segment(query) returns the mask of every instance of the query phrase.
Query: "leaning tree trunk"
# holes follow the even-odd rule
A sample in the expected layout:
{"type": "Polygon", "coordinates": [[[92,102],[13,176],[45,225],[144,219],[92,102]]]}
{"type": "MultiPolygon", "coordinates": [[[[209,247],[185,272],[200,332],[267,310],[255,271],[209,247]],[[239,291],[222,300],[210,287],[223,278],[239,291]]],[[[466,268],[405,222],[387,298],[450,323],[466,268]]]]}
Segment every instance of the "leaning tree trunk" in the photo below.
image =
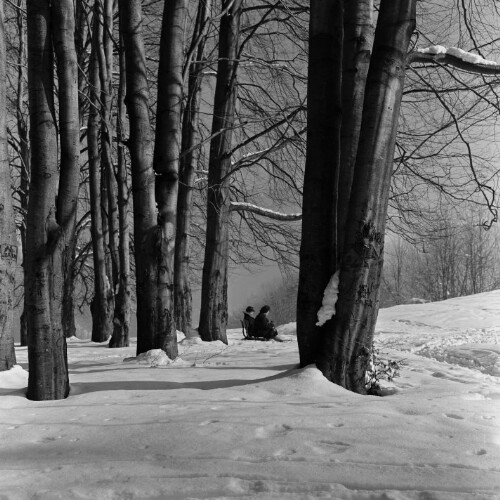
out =
{"type": "Polygon", "coordinates": [[[101,194],[101,167],[99,147],[100,109],[100,82],[98,52],[101,48],[99,43],[102,38],[102,14],[99,1],[96,1],[94,10],[92,47],[89,66],[90,72],[90,106],[87,135],[89,163],[89,184],[91,211],[91,229],[93,253],[94,275],[94,296],[91,303],[92,323],[92,342],[105,342],[112,334],[113,305],[114,300],[113,291],[106,269],[105,241],[103,231],[103,220],[101,206],[102,201],[101,194]]]}
{"type": "Polygon", "coordinates": [[[134,237],[136,272],[137,322],[137,354],[153,349],[156,332],[156,300],[157,294],[155,277],[157,273],[152,249],[149,244],[155,236],[157,227],[154,191],[154,174],[152,166],[153,151],[151,137],[149,107],[148,103],[149,97],[148,84],[146,76],[146,61],[142,35],[142,13],[140,0],[119,0],[120,18],[120,30],[123,38],[126,60],[126,79],[127,91],[126,102],[130,123],[129,148],[131,160],[133,202],[134,208],[134,237]]]}
{"type": "Polygon", "coordinates": [[[308,106],[307,148],[303,195],[302,224],[302,238],[300,250],[300,264],[297,306],[297,334],[301,366],[315,363],[320,344],[321,330],[316,324],[318,311],[322,304],[323,292],[337,266],[338,252],[336,225],[336,192],[340,163],[341,99],[343,27],[343,0],[312,0],[311,5],[309,36],[308,106]]]}
{"type": "Polygon", "coordinates": [[[155,145],[153,165],[156,176],[156,201],[158,209],[158,224],[157,239],[154,243],[155,259],[159,263],[157,279],[158,293],[156,301],[158,323],[155,339],[155,347],[163,349],[172,360],[177,356],[177,345],[176,326],[174,320],[174,259],[178,186],[179,157],[181,142],[181,113],[183,94],[183,82],[182,75],[184,26],[187,11],[186,0],[167,0],[164,5],[162,31],[160,45],[160,58],[158,76],[158,90],[155,145]]]}
{"type": "Polygon", "coordinates": [[[367,79],[362,122],[346,230],[336,315],[322,327],[322,344],[317,357],[317,366],[328,379],[350,390],[360,393],[366,393],[365,377],[370,361],[375,323],[377,317],[380,280],[383,261],[384,234],[400,105],[402,97],[407,51],[415,25],[416,0],[408,0],[397,2],[382,0],[378,18],[373,51],[367,79]]]}
{"type": "Polygon", "coordinates": [[[27,0],[28,51],[28,74],[31,152],[31,176],[27,222],[27,260],[25,268],[25,291],[27,295],[29,375],[27,397],[33,400],[46,400],[66,398],[69,392],[66,340],[62,331],[60,313],[62,297],[61,260],[60,229],[56,221],[56,202],[58,169],[57,146],[57,133],[53,95],[54,91],[50,4],[48,0],[27,0]]]}
{"type": "Polygon", "coordinates": [[[202,282],[199,333],[201,338],[206,341],[220,340],[227,344],[226,327],[228,315],[227,306],[228,226],[230,210],[229,182],[228,176],[231,166],[231,146],[237,94],[236,82],[238,46],[242,0],[223,0],[222,8],[228,11],[221,17],[219,43],[218,64],[212,126],[212,138],[210,146],[207,203],[207,217],[206,240],[202,282]]]}
{"type": "Polygon", "coordinates": [[[7,112],[6,47],[3,2],[0,6],[0,181],[2,188],[0,192],[0,371],[9,370],[16,362],[13,329],[14,324],[13,317],[13,295],[18,248],[16,238],[16,233],[10,188],[11,182],[7,143],[7,127],[6,118],[7,112]]]}
{"type": "Polygon", "coordinates": [[[79,132],[80,128],[78,92],[78,67],[74,37],[75,25],[75,15],[73,0],[52,0],[52,11],[54,46],[57,58],[59,101],[59,115],[60,145],[61,149],[59,191],[57,207],[57,222],[61,228],[63,250],[62,261],[62,274],[64,281],[62,308],[62,328],[66,337],[72,337],[76,333],[73,302],[74,290],[73,259],[76,245],[75,234],[80,174],[79,167],[79,155],[80,147],[79,132]]]}
{"type": "Polygon", "coordinates": [[[174,295],[175,321],[177,329],[188,334],[192,327],[192,298],[189,273],[190,269],[190,240],[194,179],[200,155],[199,140],[199,123],[201,96],[201,89],[204,54],[206,38],[203,31],[210,15],[211,5],[211,0],[200,0],[193,37],[193,43],[198,43],[195,62],[190,63],[189,69],[187,101],[184,110],[182,130],[182,141],[179,178],[179,187],[177,207],[177,223],[174,266],[174,295]]]}
{"type": "Polygon", "coordinates": [[[117,98],[117,176],[119,235],[118,253],[119,257],[119,266],[118,289],[115,299],[115,304],[113,324],[113,334],[108,347],[129,347],[130,313],[130,271],[128,209],[128,190],[127,169],[125,153],[125,122],[126,112],[124,100],[126,90],[125,57],[123,42],[120,36],[119,57],[119,84],[117,98]]]}

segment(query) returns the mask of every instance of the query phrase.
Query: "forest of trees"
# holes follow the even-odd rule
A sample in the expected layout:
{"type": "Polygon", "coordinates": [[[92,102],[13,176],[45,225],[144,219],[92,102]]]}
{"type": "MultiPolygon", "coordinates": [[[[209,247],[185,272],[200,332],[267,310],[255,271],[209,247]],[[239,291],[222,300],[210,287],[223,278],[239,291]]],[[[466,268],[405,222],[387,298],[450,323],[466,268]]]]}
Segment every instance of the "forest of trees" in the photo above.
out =
{"type": "Polygon", "coordinates": [[[15,364],[13,307],[21,309],[21,344],[28,346],[29,376],[27,397],[34,400],[61,399],[69,395],[66,339],[75,335],[75,308],[91,310],[93,342],[109,342],[109,348],[128,347],[130,336],[137,336],[137,354],[160,348],[173,360],[177,355],[177,330],[186,332],[196,327],[202,340],[227,342],[228,275],[232,267],[274,261],[293,284],[285,289],[293,299],[301,366],[315,363],[328,379],[358,393],[366,393],[365,376],[370,358],[381,290],[405,300],[410,295],[435,300],[497,287],[493,241],[484,230],[497,222],[494,128],[499,106],[496,90],[498,43],[495,32],[496,7],[477,0],[457,1],[450,10],[435,1],[311,0],[8,0],[0,11],[0,173],[3,187],[0,197],[0,370],[7,370],[15,364]],[[192,286],[201,287],[200,318],[192,315],[192,286]],[[337,313],[321,322],[317,315],[325,300],[337,313]],[[391,233],[389,263],[382,278],[386,233],[391,233]],[[409,259],[422,285],[407,285],[409,259]],[[131,315],[136,314],[137,331],[131,331],[131,315]]]}

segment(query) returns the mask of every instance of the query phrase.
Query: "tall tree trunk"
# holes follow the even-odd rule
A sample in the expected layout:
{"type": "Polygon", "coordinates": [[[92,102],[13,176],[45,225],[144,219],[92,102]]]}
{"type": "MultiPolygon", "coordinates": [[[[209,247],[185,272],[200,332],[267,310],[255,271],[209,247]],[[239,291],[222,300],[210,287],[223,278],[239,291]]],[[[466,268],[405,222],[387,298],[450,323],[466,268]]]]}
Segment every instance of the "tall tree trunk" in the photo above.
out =
{"type": "Polygon", "coordinates": [[[217,79],[216,84],[209,161],[206,242],[202,281],[201,304],[199,329],[200,337],[206,341],[220,340],[227,344],[226,328],[228,315],[227,310],[228,227],[230,203],[227,175],[231,166],[231,159],[230,155],[237,94],[236,80],[238,63],[237,58],[242,0],[223,0],[222,9],[227,11],[221,19],[220,28],[217,79]]]}
{"type": "Polygon", "coordinates": [[[17,258],[17,250],[16,231],[10,190],[11,182],[7,143],[7,86],[6,45],[3,2],[0,6],[0,185],[4,188],[0,190],[0,329],[0,371],[9,370],[16,362],[13,329],[14,324],[13,317],[13,295],[17,258]]]}
{"type": "MultiPolygon", "coordinates": [[[[102,111],[101,134],[101,152],[103,177],[102,181],[103,227],[107,250],[106,267],[108,276],[111,280],[113,295],[118,288],[119,272],[118,238],[119,225],[118,216],[118,188],[113,163],[113,136],[114,132],[112,121],[113,79],[113,41],[111,37],[113,30],[113,0],[103,0],[103,29],[101,33],[102,37],[99,53],[99,70],[101,77],[101,97],[102,111]]],[[[115,315],[113,300],[113,316],[115,315]]]]}
{"type": "Polygon", "coordinates": [[[57,149],[57,132],[53,96],[54,88],[50,6],[48,0],[27,0],[28,51],[28,76],[32,165],[27,222],[27,255],[25,283],[28,305],[28,345],[29,373],[27,397],[33,400],[61,399],[67,397],[69,390],[66,341],[62,331],[60,315],[63,283],[60,275],[62,251],[60,240],[60,229],[56,221],[56,196],[58,168],[57,149]]]}
{"type": "Polygon", "coordinates": [[[160,59],[158,77],[158,89],[155,144],[153,164],[156,175],[156,201],[158,209],[159,241],[155,241],[156,259],[159,264],[157,277],[158,285],[157,308],[158,308],[157,347],[163,348],[171,359],[177,357],[177,345],[176,326],[174,320],[174,259],[177,207],[179,158],[181,143],[181,114],[183,94],[183,41],[186,12],[186,0],[167,0],[164,5],[162,32],[160,46],[160,59]]]}
{"type": "Polygon", "coordinates": [[[134,237],[136,273],[137,321],[137,354],[153,349],[156,332],[156,300],[157,294],[155,278],[157,274],[151,242],[155,241],[157,225],[154,192],[154,174],[152,166],[153,151],[151,137],[149,107],[149,93],[146,72],[146,61],[142,33],[142,13],[140,0],[119,0],[120,18],[120,30],[123,37],[126,59],[126,75],[127,95],[125,100],[129,116],[130,127],[129,148],[131,159],[133,201],[134,209],[134,237]]]}
{"type": "Polygon", "coordinates": [[[73,299],[74,291],[73,260],[75,250],[75,232],[78,200],[79,182],[79,152],[80,148],[79,131],[80,127],[79,114],[78,87],[78,65],[74,38],[75,24],[75,15],[73,0],[52,0],[52,12],[54,47],[57,58],[59,101],[59,123],[61,152],[59,190],[57,208],[57,222],[61,227],[63,239],[62,274],[64,281],[62,308],[62,328],[66,337],[72,337],[76,334],[73,299]]]}
{"type": "Polygon", "coordinates": [[[118,247],[119,259],[119,274],[118,291],[116,295],[113,325],[113,334],[108,347],[129,347],[130,309],[130,271],[128,211],[128,190],[127,169],[125,153],[125,123],[126,111],[124,102],[126,89],[125,56],[122,39],[120,36],[119,67],[119,85],[117,99],[117,162],[118,213],[119,221],[119,243],[118,247]]]}
{"type": "MultiPolygon", "coordinates": [[[[18,8],[16,13],[17,31],[19,39],[19,44],[17,48],[17,83],[16,112],[17,130],[20,147],[20,160],[21,164],[20,185],[20,206],[23,216],[20,227],[23,269],[25,269],[26,255],[26,216],[28,209],[28,198],[30,171],[30,154],[28,132],[27,113],[25,101],[25,92],[26,52],[25,48],[26,40],[26,34],[24,18],[24,14],[21,8],[21,0],[18,0],[18,8]]],[[[24,292],[23,301],[23,310],[20,320],[20,342],[21,346],[27,346],[27,294],[24,292]]]]}
{"type": "Polygon", "coordinates": [[[390,0],[382,0],[379,13],[372,56],[367,80],[361,129],[346,230],[336,315],[322,327],[322,344],[317,356],[317,366],[329,380],[358,393],[366,393],[365,376],[369,365],[375,324],[377,316],[380,279],[383,261],[384,236],[396,134],[404,80],[407,50],[415,25],[416,0],[407,0],[395,3],[390,0]]]}
{"type": "Polygon", "coordinates": [[[202,33],[210,15],[211,7],[211,0],[200,0],[197,15],[196,23],[193,35],[193,43],[199,42],[196,52],[196,60],[190,64],[189,68],[187,102],[184,109],[182,132],[182,141],[179,178],[179,187],[177,207],[177,223],[174,264],[174,293],[175,321],[177,329],[187,333],[192,329],[192,298],[189,274],[190,266],[190,236],[193,198],[194,174],[197,167],[201,149],[196,147],[200,139],[198,130],[201,96],[202,73],[206,38],[202,33]]]}
{"type": "Polygon", "coordinates": [[[99,147],[100,112],[100,95],[101,85],[99,71],[99,58],[98,53],[102,39],[102,14],[100,2],[96,0],[93,19],[93,29],[92,48],[89,65],[90,73],[90,106],[87,139],[88,143],[90,200],[91,206],[91,227],[94,270],[94,295],[91,305],[91,310],[93,322],[92,327],[92,342],[105,342],[112,334],[113,305],[114,300],[112,286],[106,271],[106,264],[105,243],[103,231],[103,226],[101,188],[101,167],[99,147]]]}
{"type": "Polygon", "coordinates": [[[300,250],[300,265],[297,307],[297,333],[301,365],[305,366],[315,362],[320,343],[321,330],[316,324],[318,311],[322,304],[324,290],[337,267],[338,251],[336,225],[336,192],[340,163],[340,136],[342,116],[341,102],[343,26],[343,0],[312,0],[311,7],[309,37],[308,112],[307,147],[303,197],[302,238],[300,250]]]}

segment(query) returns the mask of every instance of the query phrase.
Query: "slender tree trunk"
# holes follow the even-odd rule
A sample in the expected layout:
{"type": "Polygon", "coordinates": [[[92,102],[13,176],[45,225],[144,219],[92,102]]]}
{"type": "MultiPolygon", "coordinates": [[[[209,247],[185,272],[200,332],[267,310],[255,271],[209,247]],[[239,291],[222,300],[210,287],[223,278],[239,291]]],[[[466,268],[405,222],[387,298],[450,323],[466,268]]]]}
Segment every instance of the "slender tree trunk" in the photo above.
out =
{"type": "Polygon", "coordinates": [[[171,359],[177,357],[177,345],[176,326],[174,320],[174,259],[177,205],[179,160],[181,141],[181,113],[183,94],[183,82],[182,75],[184,27],[187,9],[185,0],[167,0],[164,5],[162,32],[160,46],[160,59],[158,77],[158,90],[155,145],[153,164],[156,175],[156,201],[158,209],[159,241],[155,241],[156,259],[159,264],[157,280],[158,284],[157,313],[159,322],[157,326],[157,347],[163,348],[171,359]]]}
{"type": "Polygon", "coordinates": [[[212,127],[212,138],[209,159],[206,242],[202,281],[201,304],[199,329],[200,337],[206,341],[220,340],[227,344],[226,327],[228,315],[227,310],[228,227],[230,203],[227,175],[231,166],[230,154],[237,93],[236,83],[238,46],[242,0],[223,0],[222,9],[229,9],[221,19],[220,27],[218,65],[212,127]]]}
{"type": "Polygon", "coordinates": [[[341,108],[343,18],[343,0],[313,0],[311,4],[309,45],[307,150],[303,194],[302,240],[300,250],[300,265],[297,310],[297,334],[301,366],[315,363],[320,343],[321,329],[316,324],[318,311],[322,304],[324,290],[337,267],[338,251],[336,225],[336,192],[340,163],[340,136],[342,116],[341,108]]]}
{"type": "MultiPolygon", "coordinates": [[[[203,63],[206,37],[204,36],[199,42],[196,54],[196,61],[191,63],[189,69],[187,102],[184,109],[182,132],[182,141],[179,180],[179,187],[177,207],[177,224],[174,267],[174,291],[175,321],[177,329],[187,333],[192,329],[192,296],[189,276],[190,264],[190,236],[193,198],[194,174],[199,161],[200,149],[196,147],[200,139],[198,130],[200,106],[203,63]]],[[[198,40],[209,17],[211,9],[211,0],[200,0],[193,37],[193,42],[198,40]]]]}
{"type": "Polygon", "coordinates": [[[91,310],[93,322],[92,329],[92,342],[105,342],[112,334],[113,305],[114,300],[112,286],[106,271],[105,241],[103,231],[103,226],[101,188],[101,167],[99,147],[100,112],[100,92],[101,88],[99,70],[99,58],[98,53],[102,36],[102,14],[100,2],[96,0],[93,19],[93,31],[92,48],[89,65],[90,73],[90,107],[87,138],[88,142],[90,199],[91,207],[91,228],[94,270],[94,295],[91,305],[91,310]]]}
{"type": "Polygon", "coordinates": [[[28,344],[29,374],[27,398],[34,400],[60,399],[67,397],[69,390],[66,341],[62,331],[60,313],[63,285],[61,277],[62,249],[60,242],[60,228],[56,221],[56,197],[58,168],[57,147],[57,132],[53,96],[54,88],[50,6],[48,0],[27,0],[28,51],[28,76],[32,165],[27,222],[27,255],[25,283],[28,305],[28,344]]]}
{"type": "MultiPolygon", "coordinates": [[[[20,206],[23,216],[20,227],[20,235],[21,239],[23,268],[25,271],[26,253],[26,216],[28,209],[28,198],[30,171],[30,154],[28,132],[28,124],[26,120],[25,90],[26,52],[25,48],[26,40],[26,32],[23,11],[19,8],[16,15],[17,27],[17,31],[19,38],[19,44],[17,50],[17,83],[16,112],[17,130],[20,147],[21,172],[20,177],[20,206]]],[[[23,310],[20,320],[20,346],[27,346],[27,294],[23,293],[23,310]]],[[[21,0],[18,0],[18,7],[21,7],[21,0]]]]}
{"type": "Polygon", "coordinates": [[[371,62],[367,80],[360,137],[347,222],[336,315],[322,327],[322,340],[317,359],[317,366],[329,380],[358,393],[366,393],[365,376],[370,361],[375,323],[377,319],[380,278],[383,261],[384,236],[396,134],[404,80],[407,50],[415,25],[416,0],[397,2],[382,0],[379,13],[371,62]]]}
{"type": "Polygon", "coordinates": [[[103,215],[103,226],[106,226],[105,232],[107,243],[106,247],[110,250],[106,260],[107,268],[107,275],[111,278],[113,294],[117,290],[119,277],[119,261],[118,248],[119,244],[118,195],[118,188],[113,163],[113,138],[114,132],[112,122],[113,78],[113,42],[111,36],[113,29],[113,0],[104,0],[103,5],[104,11],[101,50],[99,50],[99,69],[101,77],[101,97],[102,111],[101,134],[101,149],[103,180],[104,189],[102,191],[103,215]]]}
{"type": "Polygon", "coordinates": [[[75,233],[79,185],[79,151],[80,147],[79,132],[78,67],[74,37],[75,25],[75,15],[73,0],[52,0],[52,11],[54,46],[57,58],[59,101],[59,123],[61,152],[59,190],[57,208],[57,223],[61,226],[63,240],[62,271],[64,282],[62,309],[62,328],[66,337],[72,337],[76,334],[73,299],[74,291],[73,258],[75,251],[75,233]]]}
{"type": "Polygon", "coordinates": [[[130,309],[130,272],[128,210],[128,191],[127,168],[124,146],[125,138],[125,123],[126,111],[124,102],[126,89],[125,56],[123,41],[120,36],[119,69],[119,85],[117,99],[117,162],[118,213],[119,219],[119,244],[118,248],[119,258],[119,274],[118,291],[116,295],[113,325],[113,334],[108,347],[129,347],[130,309]]]}
{"type": "Polygon", "coordinates": [[[149,107],[149,93],[146,75],[146,61],[142,35],[142,13],[140,0],[119,0],[120,18],[120,30],[123,37],[126,59],[126,75],[127,95],[125,100],[129,116],[130,129],[129,148],[131,159],[133,201],[134,207],[134,237],[136,272],[137,322],[137,354],[153,349],[156,332],[156,302],[157,294],[155,278],[157,274],[153,248],[150,243],[155,241],[157,228],[154,192],[154,174],[152,166],[153,151],[151,137],[149,107]]]}
{"type": "Polygon", "coordinates": [[[16,362],[13,329],[14,324],[13,317],[13,294],[18,251],[16,237],[16,233],[10,188],[11,182],[7,142],[7,125],[6,121],[7,113],[6,46],[3,2],[0,6],[0,185],[4,187],[0,191],[0,371],[9,370],[16,362]]]}
{"type": "Polygon", "coordinates": [[[78,65],[80,69],[78,73],[78,77],[80,120],[80,125],[82,128],[85,124],[85,119],[88,108],[88,97],[85,93],[85,89],[87,85],[88,65],[88,50],[89,33],[90,33],[88,20],[90,18],[86,1],[82,0],[75,0],[76,18],[75,42],[77,53],[78,65]]]}

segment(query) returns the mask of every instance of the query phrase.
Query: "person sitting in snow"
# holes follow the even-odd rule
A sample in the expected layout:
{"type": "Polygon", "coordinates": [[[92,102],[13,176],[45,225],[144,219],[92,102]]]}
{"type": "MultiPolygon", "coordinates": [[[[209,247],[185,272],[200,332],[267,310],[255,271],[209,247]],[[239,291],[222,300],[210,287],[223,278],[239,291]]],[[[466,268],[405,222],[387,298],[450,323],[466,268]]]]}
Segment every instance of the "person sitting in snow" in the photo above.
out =
{"type": "Polygon", "coordinates": [[[254,321],[253,330],[253,336],[267,340],[272,339],[276,337],[278,333],[275,327],[273,322],[269,320],[268,316],[270,309],[269,305],[264,305],[261,309],[254,321]]]}
{"type": "Polygon", "coordinates": [[[255,319],[253,316],[254,310],[253,306],[248,306],[244,312],[243,311],[244,316],[242,322],[243,329],[243,333],[245,338],[249,338],[253,337],[253,331],[255,319]]]}

